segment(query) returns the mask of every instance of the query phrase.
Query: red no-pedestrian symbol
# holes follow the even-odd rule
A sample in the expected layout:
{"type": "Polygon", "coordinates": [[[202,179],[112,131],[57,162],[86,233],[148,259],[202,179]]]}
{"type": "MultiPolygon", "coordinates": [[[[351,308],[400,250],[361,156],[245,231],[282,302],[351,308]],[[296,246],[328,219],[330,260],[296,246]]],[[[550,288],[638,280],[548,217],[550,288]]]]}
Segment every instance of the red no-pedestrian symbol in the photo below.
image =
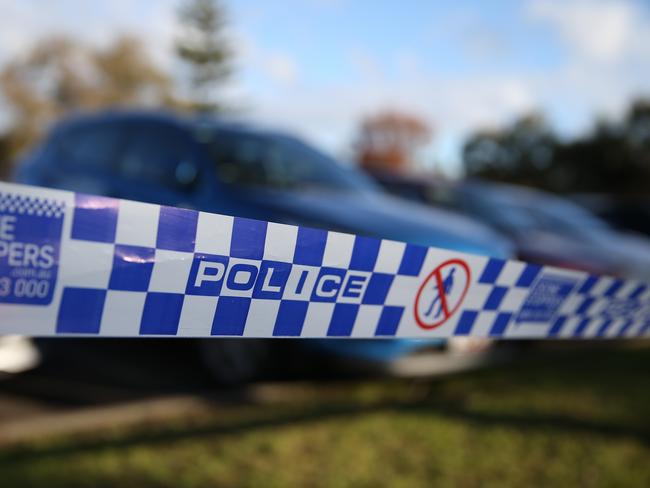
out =
{"type": "Polygon", "coordinates": [[[421,285],[416,296],[414,307],[414,316],[419,326],[424,329],[433,329],[445,323],[459,308],[469,288],[471,277],[470,269],[466,262],[460,259],[450,259],[437,266],[428,276],[421,285]]]}

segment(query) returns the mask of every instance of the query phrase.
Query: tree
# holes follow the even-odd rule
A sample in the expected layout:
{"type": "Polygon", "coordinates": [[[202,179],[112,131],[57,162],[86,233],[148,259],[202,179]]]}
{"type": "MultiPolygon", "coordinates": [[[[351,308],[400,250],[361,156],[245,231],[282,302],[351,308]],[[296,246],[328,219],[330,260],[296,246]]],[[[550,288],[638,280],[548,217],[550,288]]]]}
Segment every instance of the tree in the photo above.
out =
{"type": "Polygon", "coordinates": [[[646,196],[650,195],[650,100],[637,100],[631,104],[624,118],[618,122],[602,121],[596,125],[590,134],[585,137],[562,144],[558,147],[555,164],[562,174],[560,191],[565,190],[584,192],[598,192],[646,196]]]}
{"type": "Polygon", "coordinates": [[[463,158],[466,172],[468,176],[479,176],[490,179],[511,181],[536,186],[544,186],[540,176],[546,174],[552,161],[557,141],[555,136],[546,123],[543,117],[537,114],[532,114],[521,118],[505,129],[481,131],[471,136],[463,146],[463,158]]]}
{"type": "Polygon", "coordinates": [[[407,170],[410,165],[414,164],[417,151],[430,140],[431,131],[427,124],[416,116],[395,111],[386,111],[366,118],[361,123],[358,137],[355,146],[356,158],[360,165],[366,169],[373,171],[379,171],[398,172],[407,170]]]}
{"type": "Polygon", "coordinates": [[[463,155],[465,168],[468,175],[544,188],[558,192],[590,192],[645,196],[650,193],[650,100],[637,100],[631,104],[624,118],[619,121],[602,120],[596,123],[589,134],[572,140],[560,140],[539,116],[528,116],[503,129],[489,132],[483,131],[471,136],[464,146],[463,155]]]}
{"type": "Polygon", "coordinates": [[[94,53],[93,60],[99,75],[98,85],[95,90],[95,94],[98,98],[101,105],[172,105],[176,103],[171,94],[172,90],[171,82],[167,74],[163,73],[157,66],[147,60],[147,54],[142,44],[136,37],[125,36],[117,39],[108,49],[94,53]]]}
{"type": "Polygon", "coordinates": [[[25,56],[9,62],[0,73],[0,91],[10,111],[11,127],[1,138],[5,154],[0,157],[0,163],[13,160],[17,154],[38,138],[46,126],[54,120],[67,112],[122,105],[137,106],[159,106],[173,103],[169,78],[151,62],[140,42],[135,38],[127,36],[117,39],[105,49],[95,49],[73,39],[61,37],[40,40],[25,56]]]}
{"type": "Polygon", "coordinates": [[[181,60],[188,66],[189,72],[190,107],[194,109],[204,111],[212,111],[221,107],[215,100],[215,91],[228,77],[231,72],[229,61],[232,53],[223,33],[226,24],[224,12],[218,0],[188,0],[179,11],[179,18],[183,33],[176,41],[176,51],[181,60]]]}

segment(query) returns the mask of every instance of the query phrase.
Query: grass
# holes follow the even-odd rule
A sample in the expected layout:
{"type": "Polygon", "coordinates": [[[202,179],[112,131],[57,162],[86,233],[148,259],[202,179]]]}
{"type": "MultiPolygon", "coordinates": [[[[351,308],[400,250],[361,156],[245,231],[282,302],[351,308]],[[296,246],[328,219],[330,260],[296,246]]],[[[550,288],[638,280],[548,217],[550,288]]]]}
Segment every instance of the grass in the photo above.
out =
{"type": "Polygon", "coordinates": [[[259,404],[216,406],[210,412],[164,425],[139,425],[130,429],[99,432],[94,435],[48,439],[0,451],[0,485],[5,486],[117,486],[150,487],[249,486],[253,487],[296,486],[461,486],[650,486],[650,346],[631,347],[614,345],[533,354],[510,365],[441,379],[424,381],[384,380],[324,383],[289,388],[286,397],[259,404]]]}

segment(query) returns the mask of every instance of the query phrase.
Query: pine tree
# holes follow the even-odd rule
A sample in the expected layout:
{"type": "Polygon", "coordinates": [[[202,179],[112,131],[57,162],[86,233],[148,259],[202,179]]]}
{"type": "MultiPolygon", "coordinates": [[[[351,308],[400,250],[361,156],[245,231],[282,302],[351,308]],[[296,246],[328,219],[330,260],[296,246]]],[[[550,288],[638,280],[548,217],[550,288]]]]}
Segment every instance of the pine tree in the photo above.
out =
{"type": "Polygon", "coordinates": [[[182,35],[176,40],[176,52],[180,59],[188,66],[189,74],[189,104],[193,109],[203,111],[213,111],[222,107],[215,100],[215,89],[226,80],[231,71],[229,62],[232,53],[229,46],[224,37],[223,31],[226,24],[224,11],[218,0],[190,0],[179,9],[179,18],[182,29],[182,35]]]}

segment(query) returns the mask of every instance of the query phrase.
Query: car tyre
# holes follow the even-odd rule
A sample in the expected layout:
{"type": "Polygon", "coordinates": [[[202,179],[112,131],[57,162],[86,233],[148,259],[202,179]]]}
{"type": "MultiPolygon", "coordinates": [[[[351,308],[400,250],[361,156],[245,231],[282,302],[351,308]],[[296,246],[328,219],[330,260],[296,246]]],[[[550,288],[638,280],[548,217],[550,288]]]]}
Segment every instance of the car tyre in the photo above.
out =
{"type": "Polygon", "coordinates": [[[219,384],[225,386],[235,386],[244,384],[259,378],[266,371],[271,363],[271,350],[268,341],[252,339],[212,339],[199,341],[199,349],[202,361],[214,380],[219,384]]]}

